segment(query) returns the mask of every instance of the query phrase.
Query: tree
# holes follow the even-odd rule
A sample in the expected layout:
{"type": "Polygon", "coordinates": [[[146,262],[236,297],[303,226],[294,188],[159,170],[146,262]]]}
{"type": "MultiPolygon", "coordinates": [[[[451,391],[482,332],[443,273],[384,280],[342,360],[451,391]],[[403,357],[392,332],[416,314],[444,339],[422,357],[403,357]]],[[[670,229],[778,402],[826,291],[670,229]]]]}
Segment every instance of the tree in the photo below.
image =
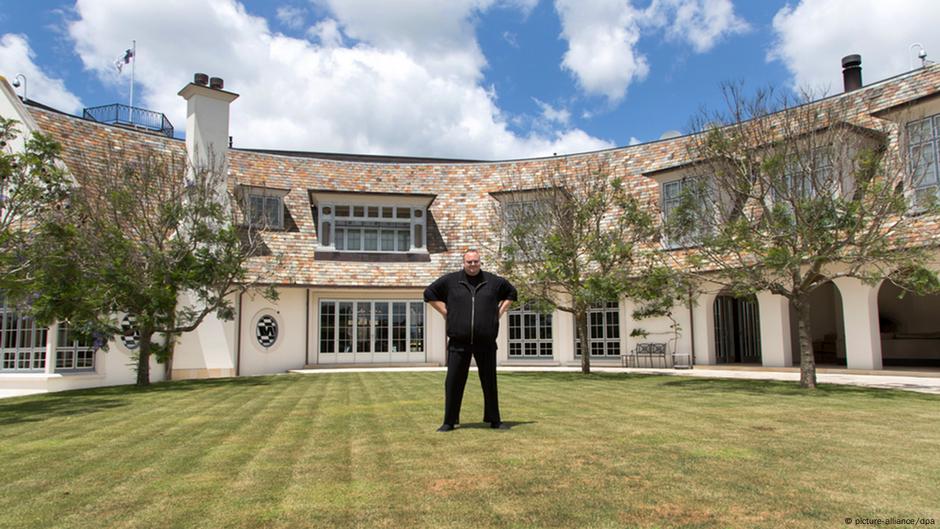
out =
{"type": "Polygon", "coordinates": [[[537,301],[573,315],[582,352],[582,372],[590,373],[590,351],[588,327],[588,310],[596,303],[619,299],[626,289],[630,272],[640,259],[640,247],[651,239],[655,231],[650,208],[633,195],[620,178],[612,175],[608,162],[588,163],[561,161],[536,177],[534,189],[500,193],[497,214],[501,246],[497,252],[501,270],[516,286],[522,298],[537,301]]]}
{"type": "Polygon", "coordinates": [[[27,301],[32,297],[31,284],[31,274],[37,254],[29,250],[33,235],[41,224],[54,212],[66,206],[70,182],[56,161],[60,147],[45,135],[35,134],[23,139],[15,121],[0,118],[0,288],[6,297],[15,301],[27,301]]]}
{"type": "MultiPolygon", "coordinates": [[[[811,338],[809,295],[818,287],[839,277],[855,277],[871,284],[887,279],[920,293],[936,287],[937,276],[924,268],[927,247],[908,243],[924,216],[911,215],[911,198],[903,191],[910,188],[911,177],[890,128],[859,109],[851,96],[812,102],[810,96],[796,102],[765,89],[752,97],[744,96],[740,87],[725,86],[727,111],[699,119],[689,142],[690,166],[664,221],[665,238],[674,245],[687,247],[689,251],[669,253],[684,270],[728,287],[738,296],[768,291],[788,299],[797,316],[802,387],[816,387],[815,363],[811,338]]],[[[927,216],[937,213],[933,200],[918,205],[927,216]]]]}
{"type": "MultiPolygon", "coordinates": [[[[117,316],[121,312],[134,316],[140,337],[137,362],[137,385],[149,385],[150,358],[155,352],[160,360],[171,363],[172,347],[176,336],[195,330],[208,315],[214,313],[221,319],[231,320],[235,316],[231,296],[252,287],[259,278],[248,276],[247,261],[262,248],[256,225],[238,220],[220,167],[191,167],[183,154],[110,145],[104,163],[82,163],[71,172],[77,183],[70,196],[71,207],[43,226],[35,245],[47,254],[36,275],[41,295],[33,307],[43,319],[68,321],[86,332],[94,331],[110,337],[122,333],[117,316]],[[163,334],[163,344],[155,338],[163,334]]],[[[273,289],[266,294],[274,298],[273,289]]]]}

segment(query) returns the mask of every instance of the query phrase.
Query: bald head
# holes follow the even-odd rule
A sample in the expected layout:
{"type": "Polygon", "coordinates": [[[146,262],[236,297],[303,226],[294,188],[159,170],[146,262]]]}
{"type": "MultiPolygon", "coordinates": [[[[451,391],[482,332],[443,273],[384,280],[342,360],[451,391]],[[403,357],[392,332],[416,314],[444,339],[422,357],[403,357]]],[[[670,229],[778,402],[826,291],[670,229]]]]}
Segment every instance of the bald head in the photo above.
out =
{"type": "Polygon", "coordinates": [[[463,269],[468,276],[475,276],[480,273],[481,267],[481,259],[479,251],[475,249],[468,249],[463,256],[463,269]]]}

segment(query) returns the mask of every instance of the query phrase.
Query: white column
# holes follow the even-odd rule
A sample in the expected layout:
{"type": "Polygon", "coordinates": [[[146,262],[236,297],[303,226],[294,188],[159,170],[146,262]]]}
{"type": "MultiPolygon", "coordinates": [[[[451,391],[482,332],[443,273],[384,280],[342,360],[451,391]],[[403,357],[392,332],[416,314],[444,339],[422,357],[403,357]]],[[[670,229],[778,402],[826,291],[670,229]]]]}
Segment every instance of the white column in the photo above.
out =
{"type": "Polygon", "coordinates": [[[620,347],[621,355],[629,354],[635,347],[637,342],[637,337],[630,336],[633,330],[639,326],[633,317],[633,313],[636,309],[636,303],[632,300],[628,298],[621,298],[619,302],[620,338],[620,347]]]}
{"type": "Polygon", "coordinates": [[[880,330],[877,299],[880,283],[873,286],[865,284],[860,279],[844,277],[832,280],[839,290],[842,299],[846,346],[847,367],[857,369],[882,369],[882,360],[880,330]]]}
{"type": "Polygon", "coordinates": [[[766,367],[788,367],[793,365],[789,310],[789,301],[785,297],[773,294],[768,291],[764,291],[757,294],[760,322],[762,365],[766,367]]]}
{"type": "Polygon", "coordinates": [[[553,351],[554,361],[559,362],[563,365],[575,361],[575,340],[576,334],[574,318],[571,313],[557,310],[553,313],[553,351]]]}
{"type": "Polygon", "coordinates": [[[446,347],[447,340],[446,335],[446,321],[442,315],[428,304],[426,304],[426,362],[431,363],[436,363],[442,366],[446,365],[446,360],[447,356],[446,347]]]}
{"type": "Polygon", "coordinates": [[[508,340],[509,330],[509,317],[508,312],[499,318],[498,325],[499,326],[497,340],[497,365],[501,365],[509,360],[508,354],[509,344],[508,340]]]}
{"type": "Polygon", "coordinates": [[[55,372],[56,353],[58,334],[58,322],[53,322],[48,326],[46,343],[45,360],[45,373],[50,374],[55,372]]]}
{"type": "Polygon", "coordinates": [[[714,303],[717,295],[712,293],[705,293],[698,297],[692,311],[692,339],[694,343],[695,355],[695,364],[708,365],[717,363],[715,344],[714,303]]]}

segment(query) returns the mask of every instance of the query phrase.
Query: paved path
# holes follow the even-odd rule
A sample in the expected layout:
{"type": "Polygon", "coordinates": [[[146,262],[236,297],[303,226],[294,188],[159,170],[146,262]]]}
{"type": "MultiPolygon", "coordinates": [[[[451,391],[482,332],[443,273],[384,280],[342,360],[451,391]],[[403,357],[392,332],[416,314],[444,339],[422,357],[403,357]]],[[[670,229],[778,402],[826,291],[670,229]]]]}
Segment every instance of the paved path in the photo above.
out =
{"type": "MultiPolygon", "coordinates": [[[[903,373],[894,372],[879,375],[877,371],[869,371],[864,373],[838,372],[822,369],[816,373],[819,384],[836,384],[889,389],[895,389],[940,395],[940,372],[934,371],[903,373]]],[[[609,373],[631,373],[710,378],[799,381],[799,369],[781,369],[743,368],[723,369],[712,366],[704,366],[690,370],[605,367],[596,365],[591,371],[609,373]]],[[[367,372],[443,372],[447,369],[442,367],[338,367],[336,368],[308,369],[293,370],[289,372],[316,375],[327,375],[332,373],[367,372]]],[[[550,367],[528,366],[500,366],[498,372],[580,372],[580,367],[554,366],[550,367]]],[[[0,398],[35,394],[35,390],[0,390],[0,398]]]]}
{"type": "MultiPolygon", "coordinates": [[[[921,373],[908,375],[890,374],[870,374],[817,372],[817,381],[821,384],[836,384],[889,389],[894,389],[936,394],[940,394],[940,373],[931,373],[929,377],[921,373]]],[[[602,367],[592,367],[593,372],[620,373],[635,373],[710,378],[799,381],[799,370],[721,369],[711,367],[691,369],[659,369],[602,367]]],[[[292,370],[291,373],[316,374],[325,374],[341,372],[422,372],[445,371],[444,367],[367,367],[359,368],[333,368],[292,370]]],[[[538,371],[553,372],[577,372],[581,369],[577,367],[500,366],[498,372],[533,372],[538,371]]]]}
{"type": "Polygon", "coordinates": [[[13,397],[29,395],[43,393],[42,391],[33,390],[13,389],[0,389],[0,399],[9,397],[13,397]]]}

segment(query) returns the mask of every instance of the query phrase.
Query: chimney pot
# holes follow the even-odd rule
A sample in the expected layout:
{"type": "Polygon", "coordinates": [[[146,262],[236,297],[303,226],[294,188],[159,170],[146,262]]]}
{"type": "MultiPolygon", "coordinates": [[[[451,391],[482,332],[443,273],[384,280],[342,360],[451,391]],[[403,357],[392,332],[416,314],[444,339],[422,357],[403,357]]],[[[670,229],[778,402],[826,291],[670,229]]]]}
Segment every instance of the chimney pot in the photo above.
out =
{"type": "Polygon", "coordinates": [[[217,77],[213,77],[209,79],[209,84],[210,88],[222,90],[224,86],[224,79],[217,77]]]}
{"type": "Polygon", "coordinates": [[[208,84],[209,80],[209,76],[204,73],[196,73],[194,76],[194,84],[204,86],[208,84]]]}
{"type": "Polygon", "coordinates": [[[853,54],[842,58],[844,88],[845,93],[862,88],[861,55],[853,54]]]}

